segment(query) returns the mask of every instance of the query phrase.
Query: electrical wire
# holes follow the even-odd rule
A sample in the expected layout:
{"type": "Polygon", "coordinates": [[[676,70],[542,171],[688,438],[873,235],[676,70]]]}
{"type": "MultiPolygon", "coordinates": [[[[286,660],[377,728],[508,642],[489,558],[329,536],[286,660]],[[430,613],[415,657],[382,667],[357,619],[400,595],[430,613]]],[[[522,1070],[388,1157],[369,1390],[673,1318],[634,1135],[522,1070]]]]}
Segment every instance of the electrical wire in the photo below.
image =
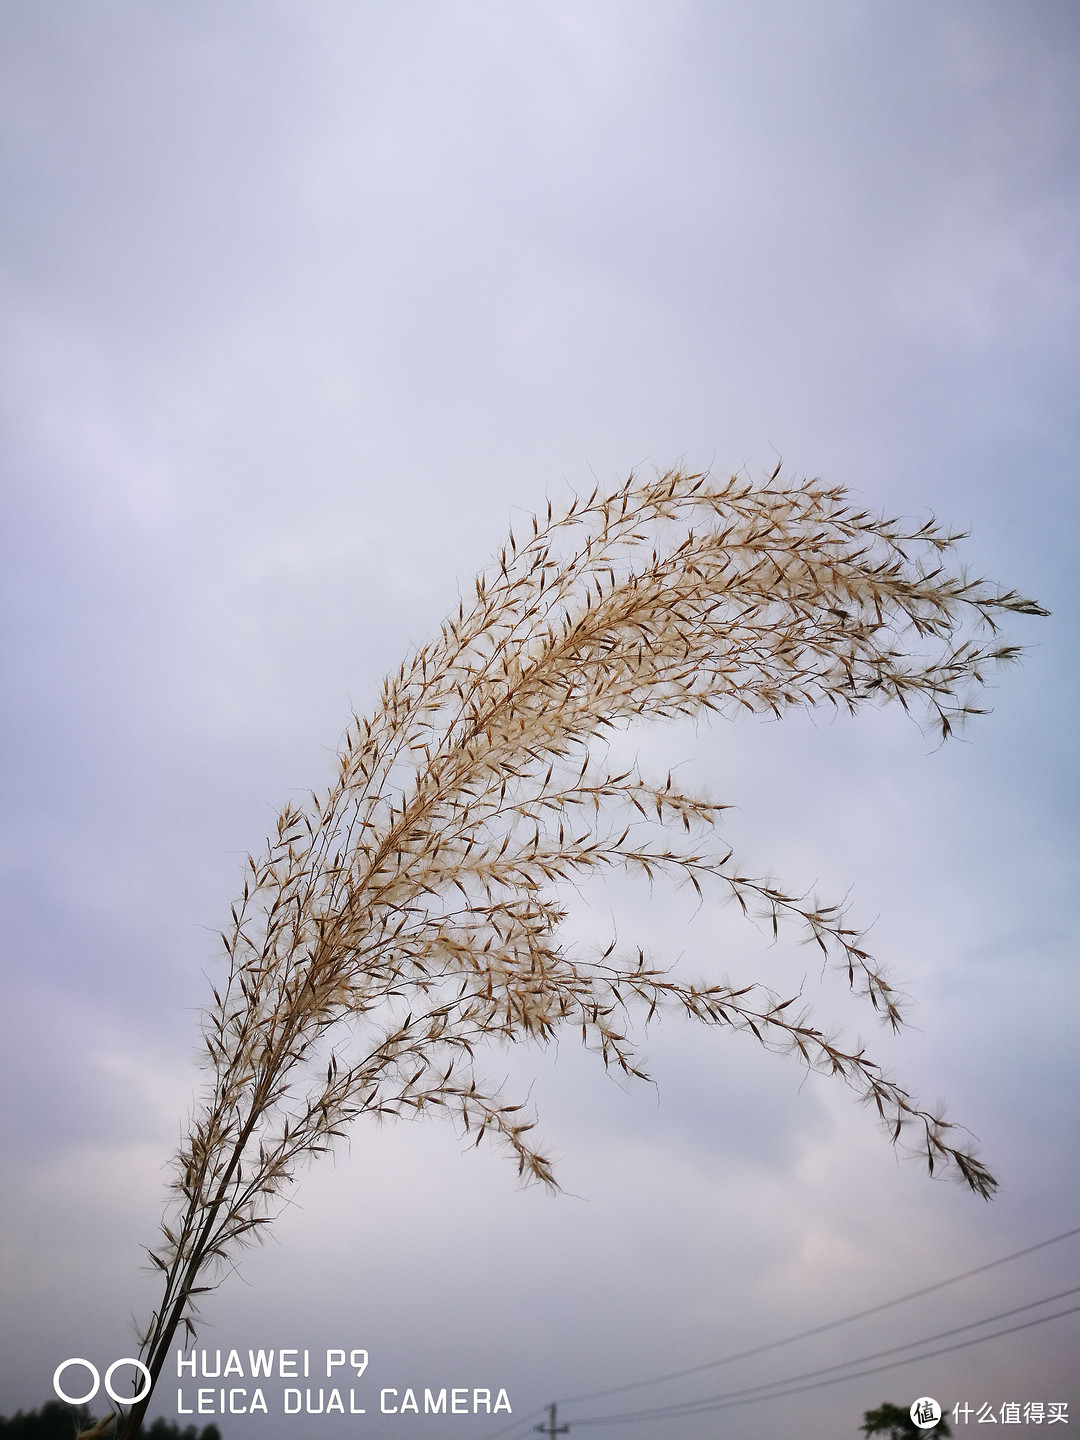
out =
{"type": "MultiPolygon", "coordinates": [[[[680,1411],[680,1415],[700,1414],[794,1395],[897,1368],[906,1364],[920,1362],[979,1344],[990,1339],[1028,1329],[1058,1318],[1080,1312],[1080,1305],[1063,1311],[1001,1330],[992,1334],[902,1360],[894,1361],[865,1370],[797,1386],[787,1390],[745,1398],[727,1400],[701,1405],[698,1409],[680,1411]]],[[[604,1423],[619,1423],[617,1417],[597,1417],[573,1422],[574,1427],[604,1423]]],[[[653,1412],[643,1412],[623,1417],[622,1423],[653,1418],[653,1412]]]]}
{"type": "MultiPolygon", "coordinates": [[[[803,1386],[800,1382],[810,1380],[906,1350],[914,1349],[1039,1307],[1080,1292],[1080,1285],[1070,1289],[943,1332],[847,1361],[718,1395],[639,1411],[575,1420],[574,1426],[607,1423],[628,1423],[636,1420],[670,1418],[705,1413],[712,1409],[776,1398],[818,1386],[803,1386]]],[[[927,1359],[1025,1328],[1080,1311],[1080,1305],[953,1346],[894,1361],[888,1365],[858,1372],[862,1375],[876,1373],[880,1370],[927,1359]]],[[[853,1375],[838,1375],[820,1384],[840,1383],[857,1377],[853,1375]]]]}
{"type": "Polygon", "coordinates": [[[1080,1234],[1079,1226],[1048,1239],[944,1280],[903,1295],[891,1300],[775,1341],[683,1369],[648,1379],[631,1382],[601,1390],[560,1399],[559,1404],[580,1403],[701,1373],[707,1370],[765,1353],[879,1313],[911,1300],[927,1295],[1080,1234]]]}
{"type": "MultiPolygon", "coordinates": [[[[771,1386],[748,1387],[697,1402],[680,1402],[684,1405],[721,1409],[815,1389],[944,1354],[1077,1312],[1079,1306],[922,1355],[911,1356],[863,1371],[822,1380],[813,1378],[903,1349],[909,1349],[973,1328],[1075,1293],[1068,1291],[964,1326],[868,1356],[781,1381],[771,1382],[771,1386]],[[803,1379],[813,1382],[773,1393],[756,1395],[752,1392],[791,1384],[803,1379]]],[[[681,1370],[558,1400],[559,1405],[575,1404],[683,1378],[777,1349],[877,1314],[991,1270],[1080,1234],[1079,1226],[969,1270],[882,1303],[771,1342],[681,1370]]],[[[683,1409],[673,1406],[628,1413],[625,1422],[610,1416],[572,1422],[575,1426],[605,1423],[630,1423],[634,1420],[666,1415],[707,1413],[701,1409],[683,1409]]],[[[505,1427],[486,1436],[484,1440],[517,1440],[532,1431],[531,1421],[545,1412],[546,1406],[529,1412],[505,1427]]]]}

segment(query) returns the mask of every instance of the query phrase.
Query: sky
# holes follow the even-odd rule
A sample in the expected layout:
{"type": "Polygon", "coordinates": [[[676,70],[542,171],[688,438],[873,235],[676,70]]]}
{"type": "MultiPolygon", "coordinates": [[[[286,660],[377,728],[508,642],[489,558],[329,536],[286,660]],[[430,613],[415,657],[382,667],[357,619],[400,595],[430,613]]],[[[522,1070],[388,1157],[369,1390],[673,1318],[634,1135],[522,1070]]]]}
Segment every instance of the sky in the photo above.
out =
{"type": "MultiPolygon", "coordinates": [[[[731,915],[617,881],[577,899],[570,933],[606,925],[745,978],[789,976],[913,1090],[973,1132],[1002,1189],[990,1205],[900,1159],[848,1091],[746,1041],[665,1020],[643,1038],[652,1084],[619,1085],[567,1035],[547,1052],[495,1053],[490,1067],[537,1110],[563,1193],[520,1188],[512,1165],[434,1122],[366,1127],[304,1177],[270,1235],[206,1301],[200,1347],[368,1350],[365,1421],[300,1414],[295,1436],[528,1435],[553,1400],[574,1434],[690,1440],[857,1436],[864,1410],[933,1394],[944,1405],[1079,1402],[1076,1313],[982,1342],[980,1336],[1069,1309],[1077,1296],[1019,1311],[1080,1284],[1078,1235],[929,1294],[752,1358],[592,1401],[570,1399],[690,1369],[865,1311],[1073,1230],[1077,1219],[1076,712],[1080,16],[1069,0],[728,0],[343,3],[5,0],[0,8],[3,720],[0,1414],[43,1404],[62,1360],[124,1358],[152,1296],[143,1247],[154,1242],[167,1166],[198,1087],[198,1021],[243,866],[284,802],[324,783],[350,712],[371,709],[383,675],[434,632],[518,518],[573,493],[670,466],[823,477],[875,509],[970,529],[964,562],[1053,612],[1008,626],[1026,658],[994,679],[988,713],[945,747],[900,713],[652,727],[632,742],[732,805],[724,829],[750,867],[848,901],[912,1002],[910,1027],[892,1039],[845,1006],[834,979],[731,915]],[[510,1417],[381,1416],[378,1388],[505,1387],[510,1417]],[[675,1418],[581,1422],[726,1394],[796,1376],[792,1395],[675,1418]],[[981,1343],[811,1390],[831,1367],[954,1330],[915,1353],[981,1343]]],[[[280,1417],[213,1416],[227,1440],[284,1433],[280,1417]]],[[[177,1419],[175,1378],[160,1388],[155,1413],[177,1419]]]]}

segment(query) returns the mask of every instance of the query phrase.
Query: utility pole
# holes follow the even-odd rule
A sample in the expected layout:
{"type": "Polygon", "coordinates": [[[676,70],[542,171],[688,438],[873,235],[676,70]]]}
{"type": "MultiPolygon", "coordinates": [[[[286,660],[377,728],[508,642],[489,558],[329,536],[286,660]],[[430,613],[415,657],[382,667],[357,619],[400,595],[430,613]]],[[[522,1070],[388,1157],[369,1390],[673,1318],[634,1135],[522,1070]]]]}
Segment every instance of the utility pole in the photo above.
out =
{"type": "Polygon", "coordinates": [[[568,1422],[557,1426],[557,1403],[552,1403],[549,1407],[549,1419],[547,1423],[535,1426],[534,1431],[553,1440],[555,1436],[569,1433],[570,1426],[568,1422]]]}

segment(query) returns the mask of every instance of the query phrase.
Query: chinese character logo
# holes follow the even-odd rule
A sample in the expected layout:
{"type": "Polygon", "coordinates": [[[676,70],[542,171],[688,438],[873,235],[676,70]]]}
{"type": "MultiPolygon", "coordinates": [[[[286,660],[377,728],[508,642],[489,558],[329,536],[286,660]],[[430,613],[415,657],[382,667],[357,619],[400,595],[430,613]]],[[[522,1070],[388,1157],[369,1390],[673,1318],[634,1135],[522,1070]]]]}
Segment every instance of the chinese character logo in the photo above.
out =
{"type": "Polygon", "coordinates": [[[936,1426],[942,1415],[942,1408],[933,1397],[920,1397],[910,1407],[910,1418],[917,1428],[929,1430],[936,1426]]]}

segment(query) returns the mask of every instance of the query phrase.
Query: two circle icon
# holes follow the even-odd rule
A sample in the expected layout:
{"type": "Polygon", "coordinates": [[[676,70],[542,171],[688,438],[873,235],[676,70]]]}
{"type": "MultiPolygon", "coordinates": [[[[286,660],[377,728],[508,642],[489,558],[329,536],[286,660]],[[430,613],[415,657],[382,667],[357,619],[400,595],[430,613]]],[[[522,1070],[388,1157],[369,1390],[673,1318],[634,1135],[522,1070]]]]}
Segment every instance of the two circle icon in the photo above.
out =
{"type": "MultiPolygon", "coordinates": [[[[61,1363],[56,1369],[53,1376],[53,1389],[60,1399],[69,1404],[76,1405],[82,1404],[96,1397],[101,1384],[101,1377],[96,1367],[88,1360],[73,1356],[61,1363]],[[74,1396],[66,1393],[61,1384],[61,1378],[67,1369],[75,1366],[85,1367],[92,1377],[91,1387],[84,1395],[74,1396]]],[[[106,1392],[113,1401],[121,1405],[131,1405],[144,1398],[149,1394],[152,1384],[150,1371],[139,1359],[126,1357],[115,1361],[105,1370],[104,1385],[106,1392]],[[119,1368],[132,1365],[141,1375],[144,1384],[138,1394],[120,1395],[113,1389],[112,1380],[119,1368]]]]}

